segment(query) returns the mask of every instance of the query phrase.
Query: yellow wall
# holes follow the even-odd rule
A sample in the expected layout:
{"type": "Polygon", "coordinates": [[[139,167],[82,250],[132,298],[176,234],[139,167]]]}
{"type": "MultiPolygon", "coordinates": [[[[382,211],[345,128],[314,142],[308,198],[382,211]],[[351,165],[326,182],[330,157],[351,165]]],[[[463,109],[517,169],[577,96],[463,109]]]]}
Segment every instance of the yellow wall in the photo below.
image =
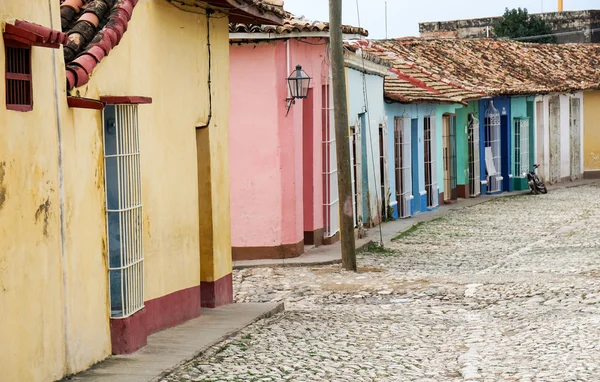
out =
{"type": "MultiPolygon", "coordinates": [[[[198,197],[195,132],[196,123],[209,112],[204,101],[207,97],[206,81],[207,77],[206,56],[206,23],[203,15],[185,13],[164,1],[139,2],[135,9],[132,22],[122,41],[96,69],[89,84],[76,90],[82,96],[95,99],[108,95],[131,95],[152,97],[153,104],[138,106],[142,178],[144,224],[145,300],[151,300],[179,290],[199,285],[200,280],[198,197]]],[[[101,128],[101,112],[96,115],[96,125],[101,128]]]]}
{"type": "MultiPolygon", "coordinates": [[[[0,344],[0,379],[8,381],[42,381],[61,377],[65,370],[65,324],[63,310],[63,292],[59,210],[59,191],[57,157],[58,152],[52,59],[55,52],[57,64],[60,68],[61,54],[45,48],[34,48],[32,54],[33,93],[34,111],[26,113],[7,111],[5,107],[4,77],[0,86],[0,215],[0,344]]],[[[20,18],[44,25],[50,25],[50,15],[47,0],[31,0],[26,8],[21,1],[4,1],[0,1],[0,21],[3,30],[5,22],[20,18]]],[[[4,41],[0,39],[0,74],[5,72],[4,41]]],[[[54,17],[55,24],[60,22],[58,17],[54,17]]]]}
{"type": "Polygon", "coordinates": [[[600,170],[600,91],[590,91],[584,93],[584,137],[583,141],[584,147],[584,171],[596,171],[600,170]]]}
{"type": "MultiPolygon", "coordinates": [[[[211,34],[213,97],[213,105],[211,125],[207,128],[197,130],[196,138],[198,150],[198,186],[200,203],[199,207],[200,225],[201,266],[201,281],[206,282],[216,281],[232,272],[230,205],[229,145],[229,47],[228,20],[224,18],[215,18],[212,22],[211,34]]],[[[201,99],[200,105],[206,105],[206,96],[201,99]]],[[[201,118],[198,123],[205,124],[207,118],[201,118]]],[[[202,54],[207,54],[203,49],[202,54]]]]}
{"type": "MultiPolygon", "coordinates": [[[[34,110],[25,114],[5,110],[4,90],[0,92],[0,258],[0,369],[6,381],[48,381],[85,369],[111,353],[108,304],[105,203],[102,134],[102,113],[94,110],[70,109],[67,105],[62,50],[33,47],[34,110]],[[58,157],[61,151],[63,161],[63,205],[61,209],[58,157]],[[54,98],[53,53],[56,57],[58,100],[54,98]],[[59,147],[57,120],[60,120],[62,151],[59,147]],[[61,212],[65,240],[61,240],[61,212]]],[[[231,272],[228,155],[228,18],[215,18],[211,32],[213,59],[213,118],[210,128],[197,133],[195,127],[208,115],[207,88],[206,20],[204,15],[183,12],[162,0],[139,1],[124,39],[96,69],[89,84],[75,91],[78,95],[96,99],[101,95],[136,95],[153,97],[152,105],[139,105],[144,213],[145,301],[200,284],[200,236],[202,241],[203,281],[213,281],[231,272]]],[[[47,0],[30,0],[25,8],[20,0],[5,0],[0,3],[0,22],[10,22],[16,17],[51,27],[47,0]]],[[[60,29],[58,2],[53,1],[53,28],[60,29]]],[[[0,71],[4,69],[3,53],[0,53],[0,71]]],[[[0,38],[0,52],[5,50],[0,38]]]]}

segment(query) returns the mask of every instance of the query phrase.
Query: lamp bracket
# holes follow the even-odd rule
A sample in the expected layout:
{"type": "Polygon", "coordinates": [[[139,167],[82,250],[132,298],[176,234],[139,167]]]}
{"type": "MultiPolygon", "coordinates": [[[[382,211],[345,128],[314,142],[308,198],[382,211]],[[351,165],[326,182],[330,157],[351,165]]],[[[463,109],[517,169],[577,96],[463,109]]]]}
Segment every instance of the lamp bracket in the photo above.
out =
{"type": "Polygon", "coordinates": [[[287,108],[286,117],[288,116],[290,109],[293,104],[295,104],[295,98],[293,97],[289,98],[286,98],[287,104],[288,104],[287,108]]]}

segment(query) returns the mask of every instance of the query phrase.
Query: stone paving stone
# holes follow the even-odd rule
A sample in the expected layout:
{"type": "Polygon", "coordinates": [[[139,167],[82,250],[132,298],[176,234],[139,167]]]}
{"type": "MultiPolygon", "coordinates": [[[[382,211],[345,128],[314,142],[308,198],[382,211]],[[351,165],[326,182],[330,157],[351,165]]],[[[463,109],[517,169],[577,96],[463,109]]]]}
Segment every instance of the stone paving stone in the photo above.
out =
{"type": "Polygon", "coordinates": [[[234,272],[235,299],[240,302],[286,302],[286,312],[255,324],[164,378],[164,382],[185,381],[598,381],[600,374],[600,197],[600,186],[588,185],[581,187],[553,190],[548,195],[508,197],[454,212],[402,235],[385,250],[359,255],[360,273],[345,272],[337,266],[294,268],[256,268],[234,272]]]}

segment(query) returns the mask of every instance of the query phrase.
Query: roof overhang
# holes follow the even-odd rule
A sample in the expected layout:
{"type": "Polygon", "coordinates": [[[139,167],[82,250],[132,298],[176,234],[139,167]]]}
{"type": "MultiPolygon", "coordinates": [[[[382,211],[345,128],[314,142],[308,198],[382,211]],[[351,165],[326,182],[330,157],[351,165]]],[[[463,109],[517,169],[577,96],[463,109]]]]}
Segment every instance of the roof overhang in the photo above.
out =
{"type": "Polygon", "coordinates": [[[384,97],[384,101],[389,104],[395,103],[406,104],[420,104],[443,105],[459,105],[468,106],[468,102],[464,101],[451,100],[446,98],[434,99],[423,99],[411,97],[409,98],[399,93],[394,93],[386,92],[384,97]]]}
{"type": "Polygon", "coordinates": [[[361,57],[360,53],[355,53],[345,52],[345,66],[359,71],[363,71],[367,73],[381,76],[386,77],[384,76],[394,75],[390,70],[391,68],[384,65],[378,64],[370,61],[366,58],[361,57]]]}
{"type": "MultiPolygon", "coordinates": [[[[295,39],[298,38],[324,38],[329,39],[329,32],[324,31],[322,32],[307,32],[277,33],[230,33],[229,36],[230,41],[240,41],[263,40],[295,39]]],[[[360,40],[365,38],[363,36],[356,34],[343,34],[343,40],[360,40]]]]}
{"type": "Polygon", "coordinates": [[[283,18],[271,13],[264,11],[249,3],[237,0],[178,0],[183,4],[191,6],[198,5],[204,3],[212,7],[219,8],[229,13],[229,22],[251,24],[278,25],[283,25],[283,18]]]}
{"type": "Polygon", "coordinates": [[[14,41],[25,45],[32,46],[45,47],[57,49],[62,45],[70,43],[69,42],[68,36],[63,32],[52,30],[43,26],[20,20],[16,20],[14,24],[15,25],[8,23],[4,25],[3,39],[14,41]]]}

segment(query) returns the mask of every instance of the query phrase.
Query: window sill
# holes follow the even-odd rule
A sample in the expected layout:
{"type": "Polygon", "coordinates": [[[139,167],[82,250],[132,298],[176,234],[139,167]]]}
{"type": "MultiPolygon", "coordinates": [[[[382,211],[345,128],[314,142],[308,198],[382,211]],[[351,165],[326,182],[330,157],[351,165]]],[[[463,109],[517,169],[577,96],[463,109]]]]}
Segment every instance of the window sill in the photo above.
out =
{"type": "Polygon", "coordinates": [[[11,111],[24,112],[28,112],[33,110],[33,106],[31,105],[14,105],[8,104],[10,105],[6,105],[6,109],[11,111]]]}

